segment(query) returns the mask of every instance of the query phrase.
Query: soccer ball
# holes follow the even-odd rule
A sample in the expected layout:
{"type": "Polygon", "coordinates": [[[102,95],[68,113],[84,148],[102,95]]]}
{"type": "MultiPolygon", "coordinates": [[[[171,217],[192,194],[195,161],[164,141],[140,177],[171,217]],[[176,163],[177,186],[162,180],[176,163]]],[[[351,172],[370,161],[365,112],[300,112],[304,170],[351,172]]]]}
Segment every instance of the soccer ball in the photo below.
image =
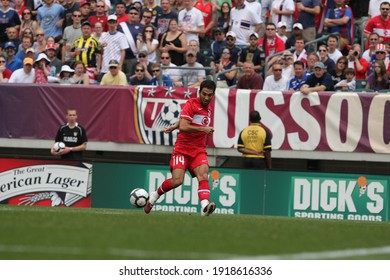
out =
{"type": "Polygon", "coordinates": [[[172,100],[169,102],[165,103],[160,114],[161,116],[161,118],[165,125],[170,125],[175,124],[178,120],[180,115],[181,109],[180,105],[176,100],[172,100]]]}
{"type": "Polygon", "coordinates": [[[57,152],[59,152],[65,148],[65,144],[62,142],[57,142],[53,145],[53,149],[57,152]]]}
{"type": "Polygon", "coordinates": [[[147,191],[141,188],[137,188],[132,191],[131,192],[129,197],[130,203],[134,206],[139,208],[143,207],[147,204],[149,197],[149,195],[147,191]]]}

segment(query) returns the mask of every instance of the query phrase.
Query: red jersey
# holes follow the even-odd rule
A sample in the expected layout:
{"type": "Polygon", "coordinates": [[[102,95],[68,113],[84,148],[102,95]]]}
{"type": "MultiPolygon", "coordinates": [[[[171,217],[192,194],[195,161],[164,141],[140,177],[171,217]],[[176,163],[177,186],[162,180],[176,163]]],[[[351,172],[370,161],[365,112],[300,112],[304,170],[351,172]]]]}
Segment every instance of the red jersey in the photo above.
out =
{"type": "Polygon", "coordinates": [[[383,38],[384,42],[390,42],[390,16],[387,20],[383,20],[380,15],[379,15],[372,18],[368,21],[364,30],[364,33],[369,34],[373,32],[374,32],[378,33],[381,38],[383,38]]]}
{"type": "Polygon", "coordinates": [[[103,27],[103,31],[105,32],[109,31],[108,30],[107,16],[106,15],[100,16],[93,15],[88,18],[88,21],[91,23],[93,31],[94,31],[94,27],[96,22],[100,22],[101,23],[103,27]]]}
{"type": "MultiPolygon", "coordinates": [[[[204,27],[206,28],[208,26],[212,19],[213,13],[213,4],[214,3],[210,2],[206,4],[201,0],[198,0],[195,5],[195,9],[196,8],[201,11],[203,16],[204,22],[204,27]]],[[[212,31],[212,29],[211,29],[205,34],[207,35],[211,35],[212,31]]]]}
{"type": "MultiPolygon", "coordinates": [[[[189,155],[194,156],[200,152],[206,152],[207,134],[203,132],[197,132],[191,133],[183,132],[179,132],[177,139],[175,143],[174,152],[189,155]]],[[[204,108],[201,103],[199,98],[190,98],[184,106],[182,110],[180,118],[190,121],[192,126],[209,126],[211,122],[211,115],[212,111],[210,105],[204,108]]]]}
{"type": "Polygon", "coordinates": [[[265,56],[267,57],[279,52],[281,52],[285,50],[285,46],[284,41],[277,36],[275,34],[275,36],[272,40],[266,39],[266,41],[264,45],[264,37],[259,39],[258,42],[258,46],[265,52],[265,56]],[[264,46],[265,45],[265,49],[264,46]]]}

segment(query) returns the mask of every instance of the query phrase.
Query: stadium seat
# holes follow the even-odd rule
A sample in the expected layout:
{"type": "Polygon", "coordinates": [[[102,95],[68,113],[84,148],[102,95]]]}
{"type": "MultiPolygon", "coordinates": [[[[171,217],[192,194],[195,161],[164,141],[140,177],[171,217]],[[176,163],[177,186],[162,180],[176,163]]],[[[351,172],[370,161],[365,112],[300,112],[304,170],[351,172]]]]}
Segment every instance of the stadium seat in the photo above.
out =
{"type": "Polygon", "coordinates": [[[356,80],[356,89],[365,89],[365,88],[367,84],[367,80],[356,80]]]}

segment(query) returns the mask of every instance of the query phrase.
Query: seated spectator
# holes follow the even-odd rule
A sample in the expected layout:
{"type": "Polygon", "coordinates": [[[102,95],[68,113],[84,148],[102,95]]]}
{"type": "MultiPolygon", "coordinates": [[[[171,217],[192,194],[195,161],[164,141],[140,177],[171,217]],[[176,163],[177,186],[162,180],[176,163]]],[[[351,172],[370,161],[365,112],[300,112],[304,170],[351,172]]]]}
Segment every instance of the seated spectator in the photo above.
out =
{"type": "Polygon", "coordinates": [[[318,49],[318,53],[320,60],[325,66],[328,72],[329,73],[330,73],[334,70],[335,66],[335,62],[331,59],[329,58],[328,53],[328,47],[325,45],[321,45],[318,49]]]}
{"type": "Polygon", "coordinates": [[[279,63],[274,63],[272,67],[272,72],[273,74],[266,77],[265,82],[264,80],[263,90],[272,91],[284,91],[288,90],[289,81],[286,77],[282,75],[283,66],[279,63]]]}
{"type": "Polygon", "coordinates": [[[149,80],[151,80],[152,76],[152,68],[153,63],[149,62],[148,57],[148,53],[145,51],[143,50],[138,53],[138,61],[139,62],[134,64],[133,65],[133,66],[130,73],[130,80],[136,77],[137,75],[136,71],[135,71],[138,63],[142,65],[143,65],[145,69],[145,74],[144,72],[145,77],[149,80]]]}
{"type": "Polygon", "coordinates": [[[378,91],[389,88],[389,78],[387,73],[385,64],[383,60],[378,60],[374,62],[374,69],[373,73],[368,76],[367,80],[366,89],[371,89],[375,91],[378,91]]]}
{"type": "Polygon", "coordinates": [[[126,76],[119,68],[119,62],[116,60],[110,60],[108,66],[109,70],[110,71],[103,75],[100,85],[119,86],[127,86],[128,84],[126,76]]]}
{"type": "Polygon", "coordinates": [[[249,46],[246,47],[242,49],[239,60],[240,61],[236,64],[240,67],[241,67],[243,66],[245,62],[252,62],[254,65],[256,74],[257,73],[262,73],[265,63],[265,55],[263,51],[259,47],[257,43],[258,39],[259,38],[257,33],[252,33],[249,38],[249,46]]]}
{"type": "Polygon", "coordinates": [[[148,57],[148,61],[152,63],[156,63],[157,57],[156,51],[158,47],[159,43],[157,39],[155,39],[156,32],[154,26],[151,24],[146,24],[141,32],[141,35],[137,37],[137,48],[138,52],[143,51],[147,53],[148,57]]]}
{"type": "Polygon", "coordinates": [[[346,79],[344,79],[339,82],[334,86],[337,91],[337,89],[346,90],[352,90],[352,91],[356,89],[356,82],[354,78],[354,69],[352,68],[347,68],[345,71],[345,73],[346,79]]]}
{"type": "Polygon", "coordinates": [[[210,67],[212,63],[213,64],[215,65],[215,62],[218,62],[221,57],[223,48],[227,45],[227,41],[225,39],[225,34],[222,28],[217,28],[213,30],[214,40],[211,44],[211,53],[213,61],[210,63],[210,67]]]}
{"type": "MultiPolygon", "coordinates": [[[[190,40],[188,46],[188,51],[190,51],[190,50],[196,53],[196,62],[204,66],[206,66],[206,59],[204,54],[200,52],[199,42],[195,40],[190,40]]],[[[186,57],[185,56],[185,61],[187,61],[186,57]]]]}
{"type": "Polygon", "coordinates": [[[316,62],[314,65],[314,74],[309,76],[307,79],[305,84],[301,87],[300,91],[304,94],[306,95],[313,92],[328,91],[334,91],[334,85],[331,77],[329,73],[327,72],[326,67],[322,62],[316,62]]]}
{"type": "Polygon", "coordinates": [[[319,61],[319,56],[315,53],[310,53],[308,56],[307,61],[306,70],[305,72],[308,76],[314,73],[314,64],[319,61]]]}
{"type": "Polygon", "coordinates": [[[131,79],[130,80],[130,85],[148,85],[150,84],[150,80],[145,76],[146,68],[143,64],[139,63],[137,63],[135,69],[135,77],[131,79]]]}
{"type": "Polygon", "coordinates": [[[380,40],[379,34],[375,32],[371,33],[370,34],[368,40],[369,48],[365,50],[362,56],[366,61],[370,63],[372,59],[372,55],[373,57],[375,55],[376,47],[379,43],[379,38],[380,40]]]}
{"type": "Polygon", "coordinates": [[[48,77],[50,74],[50,68],[49,64],[50,62],[48,58],[45,53],[40,53],[37,59],[34,63],[35,75],[34,83],[39,84],[47,84],[48,82],[48,77]]]}
{"type": "MultiPolygon", "coordinates": [[[[230,32],[226,33],[226,40],[227,44],[226,46],[230,49],[231,55],[231,56],[230,60],[236,63],[237,63],[240,56],[241,52],[242,51],[240,47],[236,45],[236,34],[232,31],[228,31],[230,32]]],[[[214,60],[214,63],[217,63],[218,61],[219,60],[214,60]]]]}
{"type": "Polygon", "coordinates": [[[13,42],[8,42],[4,44],[4,47],[6,55],[6,67],[13,72],[18,69],[19,69],[23,68],[23,64],[22,60],[21,60],[15,56],[16,54],[16,48],[13,42]]]}
{"type": "Polygon", "coordinates": [[[47,43],[45,37],[45,33],[43,29],[42,28],[38,28],[35,35],[35,43],[34,41],[33,45],[29,45],[28,47],[33,47],[36,53],[38,53],[38,54],[45,51],[46,45],[47,43]]]}
{"type": "Polygon", "coordinates": [[[73,84],[74,82],[72,77],[75,71],[69,66],[67,65],[63,65],[59,74],[59,78],[58,82],[61,84],[70,85],[68,84],[73,84]]]}
{"type": "Polygon", "coordinates": [[[353,68],[355,71],[355,79],[358,80],[366,79],[367,72],[369,71],[369,64],[365,59],[361,57],[362,53],[361,47],[360,44],[353,44],[351,49],[347,57],[348,59],[348,68],[353,68]]]}
{"type": "Polygon", "coordinates": [[[307,53],[305,47],[305,43],[304,39],[296,39],[295,44],[295,50],[293,54],[293,58],[294,62],[297,61],[302,61],[305,65],[307,62],[307,53]]]}
{"type": "Polygon", "coordinates": [[[173,87],[173,82],[170,76],[164,75],[162,73],[160,64],[156,63],[152,65],[153,78],[150,82],[150,85],[159,86],[164,86],[173,87]]]}
{"type": "Polygon", "coordinates": [[[32,38],[28,37],[24,37],[23,39],[22,37],[22,42],[19,46],[20,50],[17,52],[15,56],[21,60],[22,62],[26,56],[27,49],[31,48],[33,43],[33,42],[32,38]]]}
{"type": "Polygon", "coordinates": [[[0,83],[7,83],[13,72],[6,68],[6,60],[4,55],[0,53],[0,83]]]}
{"type": "Polygon", "coordinates": [[[224,88],[231,87],[234,83],[235,78],[237,72],[235,71],[224,72],[224,71],[236,68],[236,64],[234,62],[230,61],[230,55],[231,57],[230,51],[228,48],[224,48],[222,52],[222,56],[219,63],[216,65],[217,81],[217,87],[224,88]]]}
{"type": "Polygon", "coordinates": [[[244,73],[238,80],[236,88],[239,89],[262,89],[263,87],[263,79],[261,75],[255,72],[254,65],[252,62],[245,62],[243,66],[243,69],[244,73]]]}
{"type": "Polygon", "coordinates": [[[76,61],[74,66],[75,72],[73,76],[74,84],[78,84],[89,85],[90,83],[89,77],[87,73],[86,74],[86,69],[83,62],[81,61],[76,61]]]}
{"type": "Polygon", "coordinates": [[[335,86],[340,81],[345,79],[345,71],[347,68],[348,61],[346,57],[343,56],[339,58],[337,62],[334,70],[330,73],[335,86]]]}
{"type": "Polygon", "coordinates": [[[295,75],[290,79],[289,83],[288,90],[292,92],[299,91],[302,85],[305,84],[306,81],[308,76],[305,71],[305,66],[303,62],[301,61],[295,61],[293,65],[295,75]]]}
{"type": "Polygon", "coordinates": [[[181,75],[180,70],[176,65],[171,62],[171,58],[168,52],[162,52],[160,57],[161,61],[161,66],[164,67],[171,67],[167,69],[163,69],[162,74],[171,78],[174,84],[174,86],[182,86],[181,79],[181,75]]]}
{"type": "Polygon", "coordinates": [[[23,62],[23,68],[15,70],[12,74],[8,82],[11,83],[21,84],[22,83],[34,83],[35,75],[35,71],[33,68],[33,60],[30,58],[25,58],[23,62]]]}
{"type": "MultiPolygon", "coordinates": [[[[203,69],[183,69],[182,72],[182,83],[184,87],[192,88],[199,87],[202,82],[204,81],[206,74],[205,70],[203,69]]],[[[181,67],[199,68],[203,68],[204,66],[196,61],[196,54],[198,54],[194,51],[190,50],[186,52],[186,62],[188,62],[181,67]]]]}
{"type": "Polygon", "coordinates": [[[50,76],[55,77],[59,74],[60,70],[61,70],[62,64],[61,60],[57,58],[56,53],[56,48],[54,44],[47,44],[46,49],[46,54],[50,62],[49,64],[50,68],[50,76]]]}

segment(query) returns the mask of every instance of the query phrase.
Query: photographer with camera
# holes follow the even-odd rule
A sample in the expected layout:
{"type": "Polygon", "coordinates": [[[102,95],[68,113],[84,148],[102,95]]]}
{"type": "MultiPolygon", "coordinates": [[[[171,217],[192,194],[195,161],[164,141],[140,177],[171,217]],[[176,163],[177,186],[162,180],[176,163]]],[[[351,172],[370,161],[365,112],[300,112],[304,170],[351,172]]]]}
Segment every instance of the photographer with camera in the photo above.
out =
{"type": "Polygon", "coordinates": [[[355,79],[358,80],[366,79],[366,75],[368,70],[369,70],[369,64],[365,59],[361,57],[362,53],[361,45],[356,43],[352,45],[352,49],[349,52],[348,57],[347,55],[348,61],[348,68],[353,68],[355,72],[355,79]]]}

